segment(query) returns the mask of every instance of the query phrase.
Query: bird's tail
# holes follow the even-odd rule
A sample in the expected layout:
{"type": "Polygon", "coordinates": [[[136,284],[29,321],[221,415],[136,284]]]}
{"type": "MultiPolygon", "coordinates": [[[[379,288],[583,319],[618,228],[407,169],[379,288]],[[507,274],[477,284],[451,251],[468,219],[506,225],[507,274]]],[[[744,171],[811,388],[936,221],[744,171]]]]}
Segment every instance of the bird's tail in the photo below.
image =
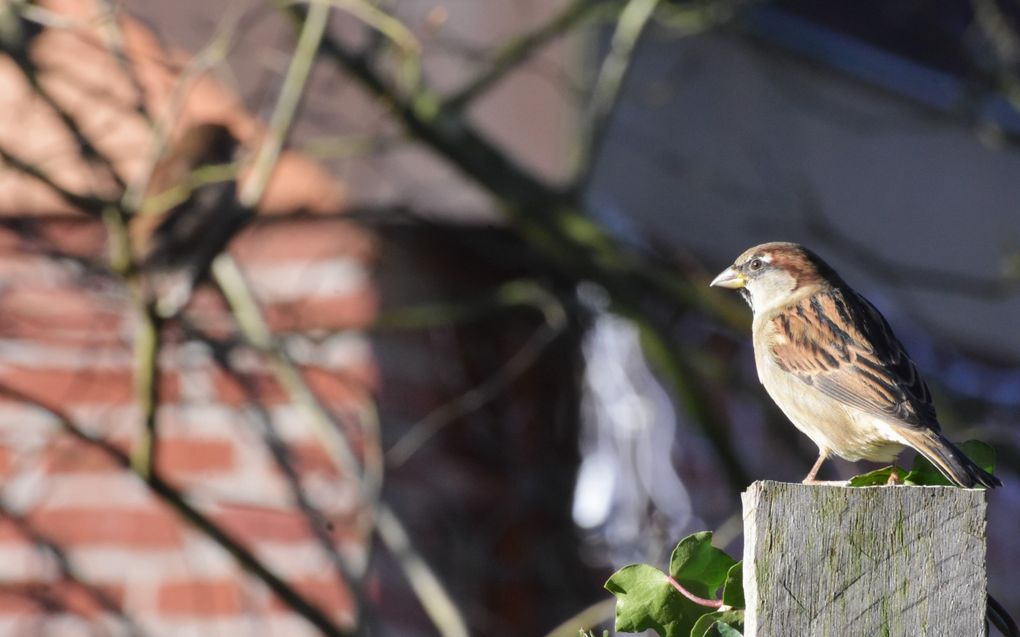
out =
{"type": "Polygon", "coordinates": [[[958,448],[941,434],[930,430],[922,431],[915,430],[904,434],[910,445],[934,465],[945,477],[958,486],[972,488],[980,485],[988,488],[992,488],[1003,485],[1000,480],[977,465],[958,448]]]}

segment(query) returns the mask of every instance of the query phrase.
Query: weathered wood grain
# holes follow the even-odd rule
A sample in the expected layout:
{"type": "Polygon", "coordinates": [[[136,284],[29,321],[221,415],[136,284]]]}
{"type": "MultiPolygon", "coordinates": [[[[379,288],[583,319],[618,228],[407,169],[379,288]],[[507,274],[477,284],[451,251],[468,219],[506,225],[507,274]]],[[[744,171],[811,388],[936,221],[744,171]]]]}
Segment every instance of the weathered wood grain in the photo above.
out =
{"type": "Polygon", "coordinates": [[[983,491],[943,487],[904,487],[846,488],[756,481],[743,495],[744,535],[744,583],[747,606],[745,637],[919,637],[923,636],[976,637],[983,636],[986,601],[986,499],[983,491]]]}

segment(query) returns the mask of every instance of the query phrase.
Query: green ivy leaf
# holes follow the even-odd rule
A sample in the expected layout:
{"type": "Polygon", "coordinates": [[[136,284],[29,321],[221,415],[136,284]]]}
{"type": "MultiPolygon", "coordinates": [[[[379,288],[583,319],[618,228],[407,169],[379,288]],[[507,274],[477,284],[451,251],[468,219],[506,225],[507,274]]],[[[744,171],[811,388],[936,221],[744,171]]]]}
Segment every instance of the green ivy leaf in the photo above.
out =
{"type": "MultiPolygon", "coordinates": [[[[853,487],[858,487],[881,486],[887,484],[894,466],[890,465],[873,471],[855,476],[848,481],[848,486],[853,487]]],[[[901,476],[903,472],[901,468],[901,476]]]]}
{"type": "Polygon", "coordinates": [[[670,575],[692,595],[714,600],[716,592],[723,584],[736,561],[722,551],[711,546],[712,532],[702,532],[687,537],[679,542],[671,557],[669,576],[650,565],[636,564],[625,567],[613,574],[604,586],[617,597],[616,614],[616,631],[637,632],[652,629],[662,637],[688,637],[696,622],[714,609],[694,603],[676,590],[669,581],[670,575]]]}
{"type": "MultiPolygon", "coordinates": [[[[911,471],[904,477],[904,483],[910,485],[939,486],[951,486],[952,484],[934,465],[923,456],[919,454],[915,458],[911,471]]],[[[990,473],[994,473],[995,461],[995,452],[991,446],[978,440],[969,440],[957,445],[961,450],[979,466],[990,473]]]]}
{"type": "Polygon", "coordinates": [[[624,567],[613,574],[605,584],[605,589],[617,596],[615,630],[625,632],[640,632],[651,629],[663,637],[688,637],[692,619],[685,620],[686,600],[670,585],[666,574],[651,566],[644,564],[635,564],[624,567]]]}
{"type": "Polygon", "coordinates": [[[727,572],[723,587],[722,600],[724,605],[739,609],[745,608],[745,603],[742,579],[742,562],[737,562],[727,572]]]}
{"type": "Polygon", "coordinates": [[[714,598],[716,592],[723,584],[730,569],[736,564],[735,560],[724,552],[711,545],[712,533],[705,531],[688,536],[679,542],[672,554],[670,562],[670,574],[683,586],[692,593],[700,597],[714,598]]]}
{"type": "Polygon", "coordinates": [[[720,622],[716,622],[709,630],[706,634],[706,637],[742,637],[742,633],[731,625],[720,622]]]}
{"type": "Polygon", "coordinates": [[[737,629],[743,630],[744,610],[727,610],[709,613],[702,616],[693,627],[689,637],[706,637],[712,635],[721,635],[725,636],[731,634],[740,635],[737,629]],[[725,629],[729,629],[733,633],[721,632],[725,629]]]}

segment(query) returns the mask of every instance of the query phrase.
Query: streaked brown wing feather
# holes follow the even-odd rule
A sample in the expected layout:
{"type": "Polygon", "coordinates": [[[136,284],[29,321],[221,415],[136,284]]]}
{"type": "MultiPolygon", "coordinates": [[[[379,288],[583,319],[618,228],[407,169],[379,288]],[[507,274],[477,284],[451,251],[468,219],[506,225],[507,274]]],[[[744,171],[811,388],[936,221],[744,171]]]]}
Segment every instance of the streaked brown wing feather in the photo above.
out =
{"type": "Polygon", "coordinates": [[[862,297],[849,290],[829,288],[803,299],[771,320],[770,354],[781,368],[838,401],[877,416],[889,418],[916,427],[939,428],[927,385],[880,313],[862,297]]]}

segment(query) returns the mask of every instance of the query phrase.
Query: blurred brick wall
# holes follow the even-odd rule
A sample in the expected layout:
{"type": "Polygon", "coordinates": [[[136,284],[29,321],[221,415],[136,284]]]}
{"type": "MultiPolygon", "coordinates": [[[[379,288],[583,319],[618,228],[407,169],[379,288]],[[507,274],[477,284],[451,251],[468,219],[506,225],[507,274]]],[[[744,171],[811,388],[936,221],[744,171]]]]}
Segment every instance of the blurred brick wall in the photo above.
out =
{"type": "MultiPolygon", "coordinates": [[[[0,399],[0,465],[4,516],[0,521],[0,634],[37,634],[57,628],[84,635],[84,625],[111,625],[115,635],[130,632],[115,618],[116,608],[153,634],[252,634],[318,634],[249,577],[242,574],[231,556],[190,527],[148,491],[141,480],[114,463],[104,453],[65,434],[46,411],[7,397],[0,399]],[[83,588],[62,575],[48,543],[61,550],[80,578],[107,594],[114,607],[107,609],[83,588]]],[[[159,469],[203,510],[263,558],[277,573],[341,621],[351,611],[350,597],[296,505],[287,479],[268,450],[254,410],[265,410],[282,440],[293,450],[293,468],[308,497],[332,524],[334,546],[354,558],[363,552],[346,523],[358,507],[352,490],[320,446],[306,418],[287,399],[255,352],[241,348],[227,356],[256,393],[253,397],[215,362],[211,348],[184,339],[171,325],[162,358],[164,400],[159,412],[159,469]]],[[[141,415],[133,399],[132,320],[125,292],[67,262],[33,253],[39,244],[95,257],[103,245],[98,223],[80,220],[15,223],[10,218],[0,235],[0,384],[63,412],[88,431],[129,449],[141,430],[141,415]],[[29,224],[39,240],[24,239],[29,224]]],[[[341,417],[357,417],[366,408],[365,391],[375,386],[376,372],[368,343],[360,332],[375,312],[375,295],[366,266],[374,248],[368,236],[341,219],[279,220],[255,226],[236,243],[235,251],[275,326],[324,402],[341,417]]],[[[218,299],[208,292],[195,302],[190,319],[232,338],[232,322],[218,299]]]]}
{"type": "MultiPolygon", "coordinates": [[[[78,576],[99,588],[135,622],[157,634],[210,633],[316,634],[260,586],[241,572],[229,554],[191,528],[150,493],[142,481],[115,464],[97,448],[62,433],[46,411],[6,397],[0,401],[0,470],[3,478],[2,501],[7,514],[0,522],[0,634],[28,634],[93,622],[124,628],[96,599],[61,575],[49,543],[57,545],[78,576]]],[[[294,451],[294,468],[309,497],[333,527],[337,547],[351,555],[362,552],[343,523],[357,508],[351,488],[324,455],[308,423],[271,378],[264,363],[249,351],[230,356],[257,394],[248,397],[242,384],[217,367],[210,349],[171,333],[171,341],[160,361],[164,373],[158,467],[211,517],[253,549],[280,575],[340,619],[350,612],[350,598],[296,505],[288,480],[266,449],[265,437],[249,410],[265,409],[278,434],[294,451]]],[[[35,254],[21,227],[7,226],[0,234],[0,386],[12,387],[126,449],[137,439],[142,422],[133,391],[132,318],[124,293],[70,263],[35,254]]],[[[343,418],[358,417],[367,391],[376,384],[368,342],[357,332],[374,314],[374,292],[365,266],[373,250],[367,236],[343,220],[313,219],[266,223],[247,231],[235,248],[275,328],[280,331],[322,400],[343,418]]],[[[102,234],[94,221],[33,221],[33,230],[54,248],[93,255],[102,248],[102,234]]],[[[196,301],[193,322],[233,333],[232,322],[216,298],[209,294],[196,301]]]]}
{"type": "MultiPolygon", "coordinates": [[[[107,260],[106,232],[100,220],[80,214],[37,181],[6,165],[0,173],[0,635],[148,634],[153,635],[259,634],[290,635],[319,634],[252,578],[242,573],[233,556],[184,522],[139,479],[96,447],[63,432],[57,411],[89,434],[129,452],[140,437],[143,416],[136,400],[133,344],[138,324],[126,285],[102,266],[107,260]]],[[[278,575],[340,623],[350,620],[353,601],[320,539],[351,560],[365,559],[366,546],[353,529],[360,505],[345,468],[337,468],[314,435],[310,420],[275,381],[266,361],[244,344],[222,300],[210,289],[202,289],[179,321],[167,323],[159,361],[161,372],[157,469],[194,505],[250,549],[278,575]],[[297,506],[297,489],[321,515],[309,519],[297,506]]],[[[376,294],[370,271],[376,249],[372,237],[344,218],[346,191],[317,165],[295,152],[282,153],[254,222],[231,246],[263,309],[270,325],[314,391],[361,450],[377,442],[361,428],[371,420],[377,373],[371,348],[362,330],[375,316],[376,294]]],[[[141,178],[152,143],[151,124],[139,115],[139,105],[163,114],[188,57],[163,47],[149,31],[127,17],[120,21],[127,60],[144,90],[141,96],[107,47],[98,3],[82,0],[52,0],[43,4],[61,18],[31,38],[28,53],[37,68],[33,86],[9,57],[0,56],[0,145],[66,188],[87,195],[119,197],[105,165],[83,159],[80,138],[88,139],[126,182],[141,178]],[[73,132],[37,90],[41,86],[79,130],[73,132]]],[[[224,86],[204,74],[191,87],[175,121],[178,127],[204,121],[224,122],[250,149],[257,146],[263,127],[224,86]]]]}

